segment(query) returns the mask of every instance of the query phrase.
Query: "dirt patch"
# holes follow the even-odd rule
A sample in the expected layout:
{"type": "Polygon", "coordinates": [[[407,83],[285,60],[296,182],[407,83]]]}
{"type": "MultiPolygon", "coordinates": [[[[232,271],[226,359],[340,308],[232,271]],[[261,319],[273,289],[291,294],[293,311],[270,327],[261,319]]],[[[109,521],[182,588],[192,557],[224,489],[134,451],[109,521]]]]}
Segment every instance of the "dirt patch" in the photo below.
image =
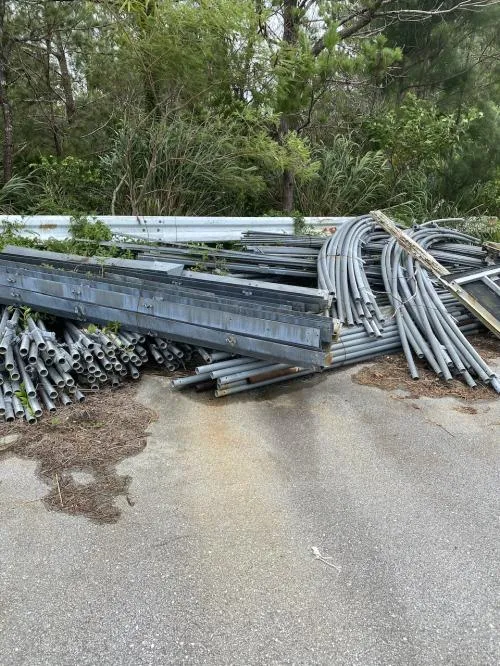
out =
{"type": "Polygon", "coordinates": [[[105,389],[95,393],[88,393],[85,402],[63,407],[53,416],[45,414],[37,425],[29,425],[23,421],[0,425],[0,437],[12,434],[19,434],[19,438],[7,453],[39,461],[38,475],[51,488],[43,501],[48,509],[86,517],[98,523],[114,523],[120,518],[121,510],[115,503],[118,497],[123,496],[129,504],[133,503],[129,496],[130,477],[117,474],[115,466],[124,459],[137,454],[146,447],[146,428],[156,417],[155,413],[135,401],[136,387],[130,383],[117,390],[105,389]],[[87,472],[83,476],[77,472],[87,472]]]}
{"type": "MultiPolygon", "coordinates": [[[[394,355],[381,357],[368,366],[363,368],[353,376],[353,380],[359,384],[373,386],[385,390],[392,390],[401,389],[408,393],[408,398],[431,397],[453,397],[468,401],[491,399],[496,395],[490,387],[478,384],[473,390],[460,380],[443,381],[422,361],[417,361],[416,365],[420,374],[420,379],[414,381],[409,374],[406,360],[403,354],[394,355]]],[[[487,361],[500,355],[500,343],[496,338],[487,334],[483,334],[469,337],[469,339],[483,359],[487,361]]]]}
{"type": "Polygon", "coordinates": [[[478,413],[477,409],[471,406],[464,405],[460,405],[456,407],[454,407],[454,410],[460,412],[460,413],[471,414],[473,415],[478,413]]]}
{"type": "Polygon", "coordinates": [[[467,337],[468,339],[485,361],[491,360],[500,356],[500,340],[492,334],[485,333],[467,337]]]}

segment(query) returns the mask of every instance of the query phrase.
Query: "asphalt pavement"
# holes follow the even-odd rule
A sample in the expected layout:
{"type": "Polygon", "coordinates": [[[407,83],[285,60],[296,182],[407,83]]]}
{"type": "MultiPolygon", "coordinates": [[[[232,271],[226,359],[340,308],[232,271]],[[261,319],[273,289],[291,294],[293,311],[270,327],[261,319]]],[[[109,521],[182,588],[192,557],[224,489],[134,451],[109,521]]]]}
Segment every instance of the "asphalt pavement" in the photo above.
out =
{"type": "Polygon", "coordinates": [[[207,394],[171,392],[165,378],[150,375],[140,382],[137,399],[159,412],[143,453],[120,464],[119,472],[131,475],[133,507],[120,498],[122,516],[115,525],[98,525],[84,518],[47,511],[40,499],[48,489],[35,475],[36,464],[4,453],[0,458],[0,663],[4,666],[224,664],[307,664],[379,666],[483,666],[499,664],[499,483],[500,399],[472,403],[478,413],[464,413],[455,399],[406,399],[402,393],[357,385],[347,370],[219,400],[207,394]]]}

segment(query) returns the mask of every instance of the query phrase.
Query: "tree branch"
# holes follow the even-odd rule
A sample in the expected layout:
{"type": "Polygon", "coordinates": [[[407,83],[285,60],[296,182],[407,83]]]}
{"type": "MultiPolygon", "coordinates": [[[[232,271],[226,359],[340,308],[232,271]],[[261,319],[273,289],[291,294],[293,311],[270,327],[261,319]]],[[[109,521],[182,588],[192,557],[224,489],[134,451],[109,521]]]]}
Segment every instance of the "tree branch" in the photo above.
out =
{"type": "Polygon", "coordinates": [[[456,11],[479,11],[495,5],[500,4],[500,0],[463,0],[448,8],[443,8],[440,3],[435,8],[430,10],[408,9],[397,9],[384,11],[382,15],[395,15],[401,20],[425,20],[434,17],[452,13],[456,11]]]}
{"type": "MultiPolygon", "coordinates": [[[[340,41],[357,34],[373,21],[378,18],[390,18],[401,21],[424,21],[434,17],[445,15],[460,11],[479,11],[500,4],[500,0],[461,0],[452,6],[446,8],[440,3],[430,10],[386,8],[383,6],[396,4],[395,0],[375,0],[370,7],[366,7],[340,20],[338,34],[340,41]],[[378,11],[383,7],[383,11],[378,11]]],[[[322,36],[315,43],[312,48],[312,54],[317,57],[326,47],[322,36]]]]}
{"type": "MultiPolygon", "coordinates": [[[[387,2],[387,0],[376,0],[371,7],[362,9],[358,14],[354,14],[343,21],[343,26],[339,29],[338,34],[341,40],[344,40],[358,32],[370,23],[381,6],[387,2]],[[346,24],[357,16],[357,18],[349,25],[346,24]]],[[[320,38],[313,46],[312,51],[313,55],[317,56],[324,50],[325,46],[323,38],[320,38]]]]}

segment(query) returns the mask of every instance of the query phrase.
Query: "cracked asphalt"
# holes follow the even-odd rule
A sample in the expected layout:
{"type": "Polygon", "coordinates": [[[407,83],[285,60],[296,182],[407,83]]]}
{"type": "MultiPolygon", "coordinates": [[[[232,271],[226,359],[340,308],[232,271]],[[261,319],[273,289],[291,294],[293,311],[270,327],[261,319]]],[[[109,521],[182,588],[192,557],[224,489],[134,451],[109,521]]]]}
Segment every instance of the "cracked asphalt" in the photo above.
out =
{"type": "Polygon", "coordinates": [[[500,400],[473,402],[477,414],[462,413],[456,399],[407,399],[402,395],[352,383],[352,369],[222,400],[203,394],[170,392],[166,378],[149,375],[139,385],[138,400],[158,411],[159,420],[151,425],[146,450],[120,464],[119,471],[131,475],[133,507],[121,500],[122,516],[115,525],[97,525],[83,518],[47,511],[39,500],[48,490],[35,476],[36,464],[3,453],[0,457],[0,661],[5,666],[221,664],[308,664],[378,666],[482,666],[499,664],[499,488],[500,400]]]}

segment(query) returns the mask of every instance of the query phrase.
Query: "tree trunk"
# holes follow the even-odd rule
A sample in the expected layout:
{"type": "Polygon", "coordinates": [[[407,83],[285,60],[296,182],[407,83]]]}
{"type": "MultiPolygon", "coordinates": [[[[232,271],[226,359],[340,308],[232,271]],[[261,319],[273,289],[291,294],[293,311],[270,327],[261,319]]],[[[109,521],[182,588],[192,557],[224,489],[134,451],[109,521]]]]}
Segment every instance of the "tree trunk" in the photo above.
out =
{"type": "Polygon", "coordinates": [[[8,56],[10,48],[9,39],[5,31],[4,23],[6,7],[6,0],[0,0],[0,105],[2,109],[3,129],[3,171],[2,180],[4,184],[11,179],[13,170],[14,141],[13,134],[13,116],[8,94],[8,82],[7,78],[8,64],[8,56]]]}
{"type": "Polygon", "coordinates": [[[288,212],[292,212],[294,209],[294,194],[295,186],[292,172],[288,169],[283,170],[282,183],[282,207],[283,211],[288,212]]]}
{"type": "MultiPolygon", "coordinates": [[[[144,61],[143,68],[144,107],[146,112],[149,116],[158,118],[161,114],[158,97],[159,88],[154,65],[151,61],[147,48],[143,52],[144,61]]],[[[144,4],[144,14],[139,16],[139,26],[141,33],[141,40],[147,42],[149,38],[150,27],[149,22],[155,16],[157,7],[157,0],[150,0],[147,2],[143,0],[144,4]]]]}
{"type": "MultiPolygon", "coordinates": [[[[49,126],[53,141],[55,154],[59,159],[62,155],[62,143],[60,133],[60,129],[58,125],[54,110],[53,95],[50,72],[50,59],[52,44],[50,34],[45,40],[45,53],[44,66],[48,97],[48,104],[49,126]]],[[[46,30],[50,33],[48,26],[46,30]]]]}
{"type": "Polygon", "coordinates": [[[8,98],[6,74],[6,64],[3,58],[3,54],[0,54],[0,104],[2,108],[3,128],[3,174],[2,179],[4,184],[12,178],[13,167],[14,142],[13,135],[13,119],[12,108],[8,98]]]}
{"type": "MultiPolygon", "coordinates": [[[[289,45],[296,45],[298,38],[298,0],[284,0],[283,7],[283,41],[289,45]]],[[[282,177],[282,210],[288,212],[294,211],[294,194],[295,186],[293,174],[290,170],[285,168],[282,177]]],[[[290,130],[290,121],[283,113],[280,120],[280,140],[283,141],[286,137],[290,130]]]]}
{"type": "Polygon", "coordinates": [[[144,74],[144,106],[146,114],[150,116],[154,116],[158,115],[157,101],[156,88],[155,84],[154,77],[149,69],[147,69],[144,74]]]}
{"type": "MultiPolygon", "coordinates": [[[[290,169],[285,168],[282,175],[281,198],[281,206],[283,211],[290,212],[294,209],[294,181],[293,174],[290,169]]],[[[289,131],[289,123],[287,118],[283,113],[280,120],[280,131],[279,129],[280,143],[285,138],[289,131]]]]}
{"type": "Polygon", "coordinates": [[[68,124],[71,124],[74,118],[76,111],[76,106],[73,92],[71,74],[70,76],[66,54],[60,33],[57,33],[55,39],[56,49],[55,54],[60,68],[61,82],[64,94],[65,101],[66,117],[68,124]]]}
{"type": "Polygon", "coordinates": [[[284,0],[283,5],[283,41],[289,44],[296,44],[298,36],[298,0],[284,0]]]}

